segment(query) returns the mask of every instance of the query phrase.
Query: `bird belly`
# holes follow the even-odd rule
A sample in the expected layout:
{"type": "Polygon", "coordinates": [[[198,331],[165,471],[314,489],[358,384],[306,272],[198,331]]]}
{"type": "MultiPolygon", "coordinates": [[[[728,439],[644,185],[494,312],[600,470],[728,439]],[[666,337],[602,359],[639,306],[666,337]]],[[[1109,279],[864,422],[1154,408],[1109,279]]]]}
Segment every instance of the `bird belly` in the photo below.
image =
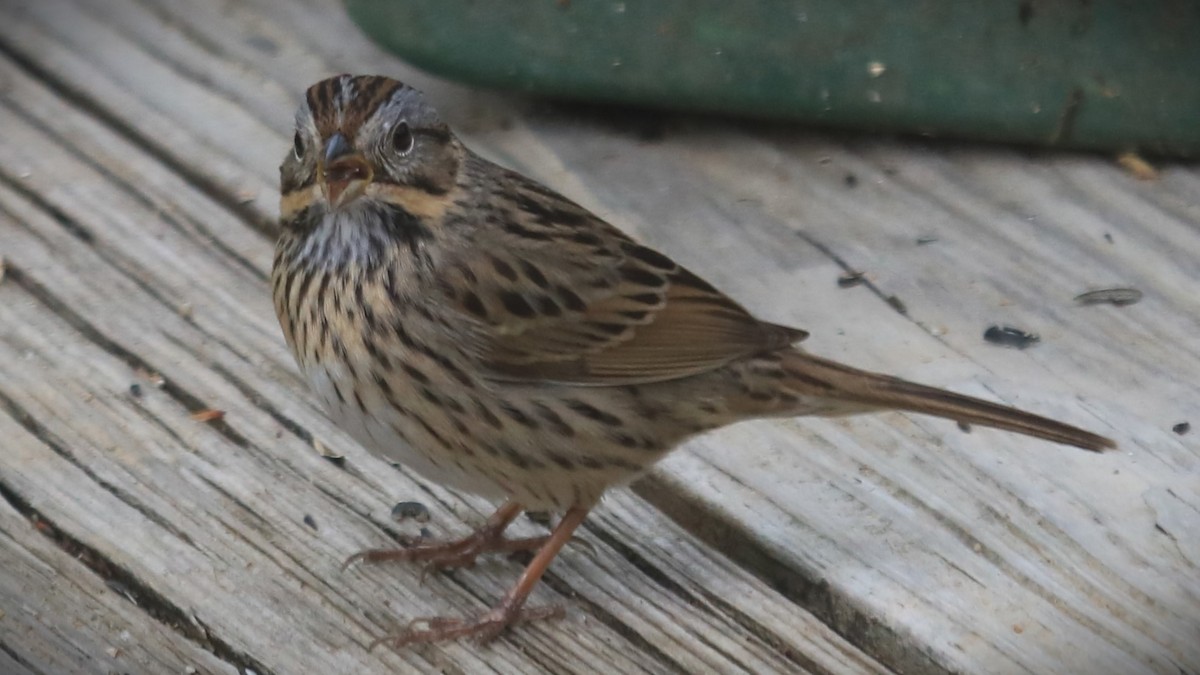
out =
{"type": "Polygon", "coordinates": [[[410,418],[394,410],[372,392],[355,391],[353,386],[345,384],[352,380],[341,365],[311,367],[307,373],[310,384],[332,421],[372,454],[419,474],[425,479],[453,488],[496,499],[507,496],[502,488],[486,474],[444,452],[431,452],[431,447],[437,443],[428,438],[428,433],[410,418]]]}

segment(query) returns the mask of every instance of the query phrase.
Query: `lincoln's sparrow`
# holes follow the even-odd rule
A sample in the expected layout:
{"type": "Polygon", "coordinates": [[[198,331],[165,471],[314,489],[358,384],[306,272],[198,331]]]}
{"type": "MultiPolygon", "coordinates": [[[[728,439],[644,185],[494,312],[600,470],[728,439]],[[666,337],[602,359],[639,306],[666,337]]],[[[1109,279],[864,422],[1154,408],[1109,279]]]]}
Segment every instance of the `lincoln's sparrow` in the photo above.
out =
{"type": "Polygon", "coordinates": [[[484,527],[461,541],[363,553],[353,560],[420,560],[441,568],[469,564],[483,551],[538,550],[517,584],[492,611],[474,620],[432,619],[387,639],[396,645],[474,635],[486,641],[515,622],[554,615],[555,611],[521,609],[544,570],[607,488],[634,479],[687,437],[747,418],[807,415],[829,416],[898,408],[1013,431],[1091,450],[1114,446],[1110,440],[1068,425],[996,404],[859,370],[807,354],[795,346],[806,332],[760,321],[731,299],[666,256],[637,242],[555,191],[479,157],[464,146],[417,91],[389,78],[339,76],[312,85],[298,113],[293,147],[282,164],[281,230],[272,273],[275,306],[286,338],[303,372],[335,421],[370,449],[447,485],[505,501],[484,527]],[[549,537],[504,539],[504,528],[525,508],[566,512],[549,537]]]}

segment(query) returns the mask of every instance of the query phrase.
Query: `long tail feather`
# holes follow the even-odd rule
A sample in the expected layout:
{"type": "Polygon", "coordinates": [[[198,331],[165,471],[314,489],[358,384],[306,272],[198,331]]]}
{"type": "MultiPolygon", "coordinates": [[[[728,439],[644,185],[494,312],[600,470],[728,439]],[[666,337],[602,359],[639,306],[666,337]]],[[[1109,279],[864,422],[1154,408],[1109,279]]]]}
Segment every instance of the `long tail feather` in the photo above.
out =
{"type": "Polygon", "coordinates": [[[1015,432],[1096,452],[1117,446],[1112,440],[1076,427],[1014,408],[885,375],[859,370],[797,351],[784,354],[783,366],[788,383],[804,393],[838,399],[871,407],[896,409],[937,416],[959,421],[1015,432]]]}

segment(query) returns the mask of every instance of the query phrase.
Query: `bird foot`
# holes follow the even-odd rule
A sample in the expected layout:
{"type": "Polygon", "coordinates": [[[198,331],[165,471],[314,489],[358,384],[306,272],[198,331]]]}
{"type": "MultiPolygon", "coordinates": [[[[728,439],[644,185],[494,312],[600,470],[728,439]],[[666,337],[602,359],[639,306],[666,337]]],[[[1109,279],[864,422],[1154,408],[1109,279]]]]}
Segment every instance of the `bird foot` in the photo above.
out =
{"type": "Polygon", "coordinates": [[[478,556],[485,553],[508,553],[540,549],[546,542],[549,536],[510,539],[488,528],[483,528],[462,539],[438,543],[420,543],[404,548],[364,550],[348,558],[342,565],[343,570],[354,564],[362,563],[373,564],[393,561],[426,563],[422,573],[422,580],[428,571],[454,569],[473,566],[478,556]]]}
{"type": "Polygon", "coordinates": [[[432,643],[458,639],[472,636],[478,644],[483,645],[493,641],[508,627],[521,623],[541,620],[561,618],[565,613],[563,606],[551,606],[527,609],[505,603],[475,619],[432,617],[414,619],[402,632],[377,639],[369,645],[368,650],[373,650],[377,645],[385,644],[398,649],[414,644],[432,643]]]}

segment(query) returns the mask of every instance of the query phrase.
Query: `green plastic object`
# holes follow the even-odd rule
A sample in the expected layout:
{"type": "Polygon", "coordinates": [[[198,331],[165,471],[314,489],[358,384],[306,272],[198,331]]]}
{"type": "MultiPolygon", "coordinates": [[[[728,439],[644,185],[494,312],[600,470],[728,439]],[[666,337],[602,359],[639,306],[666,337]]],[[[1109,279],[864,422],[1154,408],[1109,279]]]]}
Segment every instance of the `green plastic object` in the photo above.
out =
{"type": "Polygon", "coordinates": [[[350,15],[375,40],[412,63],[435,74],[478,85],[518,90],[551,97],[782,119],[839,126],[1114,151],[1135,150],[1153,154],[1200,157],[1200,3],[1195,0],[829,0],[696,0],[614,1],[347,0],[350,15]]]}

